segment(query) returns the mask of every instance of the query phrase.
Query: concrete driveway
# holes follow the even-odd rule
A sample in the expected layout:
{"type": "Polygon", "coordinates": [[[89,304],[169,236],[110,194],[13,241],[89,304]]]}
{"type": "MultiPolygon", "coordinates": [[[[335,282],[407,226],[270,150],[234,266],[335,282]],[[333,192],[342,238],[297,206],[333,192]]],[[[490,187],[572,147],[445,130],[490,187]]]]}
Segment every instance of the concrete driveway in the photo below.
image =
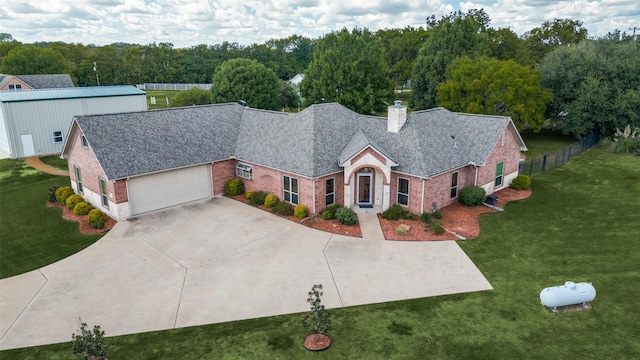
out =
{"type": "Polygon", "coordinates": [[[135,220],[118,223],[106,236],[81,252],[41,269],[0,281],[0,350],[70,341],[72,332],[77,332],[79,316],[91,326],[98,324],[111,336],[308,311],[307,293],[315,283],[324,285],[323,304],[331,308],[492,289],[489,283],[455,242],[398,242],[353,238],[318,231],[280,218],[263,211],[227,198],[216,199],[143,216],[135,220]]]}

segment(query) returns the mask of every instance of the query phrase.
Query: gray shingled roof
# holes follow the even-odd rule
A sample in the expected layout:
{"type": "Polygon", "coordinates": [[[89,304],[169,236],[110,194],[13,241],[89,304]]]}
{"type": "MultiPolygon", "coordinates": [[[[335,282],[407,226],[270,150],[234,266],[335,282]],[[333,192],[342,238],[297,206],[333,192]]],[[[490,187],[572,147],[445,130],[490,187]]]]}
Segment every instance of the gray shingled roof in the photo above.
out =
{"type": "Polygon", "coordinates": [[[241,119],[242,107],[236,104],[220,105],[102,115],[78,116],[74,118],[96,155],[107,177],[112,180],[142,174],[155,172],[223,159],[227,159],[233,156],[241,119]]]}
{"type": "Polygon", "coordinates": [[[48,74],[44,75],[16,75],[16,77],[28,84],[34,89],[66,88],[75,87],[75,85],[72,80],[69,74],[48,74]]]}
{"type": "Polygon", "coordinates": [[[508,117],[454,113],[442,108],[409,113],[404,127],[397,133],[387,132],[387,118],[360,115],[336,103],[314,105],[296,114],[245,108],[237,104],[223,104],[132,113],[75,117],[78,122],[110,180],[234,157],[238,159],[313,178],[340,171],[339,160],[344,160],[370,145],[398,164],[393,170],[427,178],[473,163],[483,165],[505,129],[513,124],[508,117]]]}

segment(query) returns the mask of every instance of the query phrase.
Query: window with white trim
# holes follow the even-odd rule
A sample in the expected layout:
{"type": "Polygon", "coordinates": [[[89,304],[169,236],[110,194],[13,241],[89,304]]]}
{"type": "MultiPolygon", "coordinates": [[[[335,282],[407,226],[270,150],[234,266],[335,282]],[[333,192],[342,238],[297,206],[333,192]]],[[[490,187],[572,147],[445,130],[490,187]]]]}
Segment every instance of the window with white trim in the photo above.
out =
{"type": "Polygon", "coordinates": [[[408,206],[409,190],[409,179],[402,178],[398,178],[397,199],[397,203],[403,205],[408,206]]]}
{"type": "Polygon", "coordinates": [[[503,162],[499,162],[496,166],[496,173],[495,182],[494,186],[497,187],[501,186],[503,182],[503,178],[504,164],[503,162]]]}
{"type": "Polygon", "coordinates": [[[82,193],[83,191],[82,179],[81,172],[80,168],[76,166],[75,168],[77,187],[77,189],[79,193],[82,193]]]}
{"type": "Polygon", "coordinates": [[[83,133],[81,136],[82,146],[84,147],[88,147],[88,143],[86,138],[83,133]]]}
{"type": "Polygon", "coordinates": [[[102,205],[107,208],[109,207],[109,204],[107,194],[107,187],[106,180],[102,179],[100,179],[100,186],[102,201],[102,205]]]}
{"type": "Polygon", "coordinates": [[[10,84],[8,88],[10,89],[8,90],[21,90],[22,88],[21,84],[10,84]]]}
{"type": "Polygon", "coordinates": [[[330,178],[325,181],[325,205],[331,205],[335,203],[335,178],[330,178]]]}
{"type": "Polygon", "coordinates": [[[59,143],[63,142],[63,135],[62,131],[53,131],[53,137],[54,143],[59,143]]]}
{"type": "Polygon", "coordinates": [[[455,198],[457,195],[458,186],[458,182],[459,172],[455,172],[452,174],[451,189],[450,194],[450,198],[455,198]]]}
{"type": "Polygon", "coordinates": [[[236,167],[236,174],[237,176],[245,179],[252,180],[253,178],[252,166],[250,165],[245,164],[241,163],[238,163],[236,167]]]}
{"type": "Polygon", "coordinates": [[[284,200],[290,203],[294,204],[298,204],[298,179],[287,176],[283,176],[283,196],[284,200]]]}

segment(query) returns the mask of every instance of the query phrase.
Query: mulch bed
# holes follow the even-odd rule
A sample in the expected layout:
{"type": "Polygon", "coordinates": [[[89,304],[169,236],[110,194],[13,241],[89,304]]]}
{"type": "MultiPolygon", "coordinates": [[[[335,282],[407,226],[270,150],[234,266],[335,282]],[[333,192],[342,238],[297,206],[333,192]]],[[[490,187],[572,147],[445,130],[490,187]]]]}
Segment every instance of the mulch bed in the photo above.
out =
{"type": "MultiPolygon", "coordinates": [[[[339,223],[338,220],[325,220],[318,216],[311,217],[304,219],[299,219],[293,216],[284,216],[278,215],[288,220],[296,222],[309,227],[328,232],[338,234],[354,237],[362,237],[361,230],[359,224],[353,225],[344,225],[339,223]]],[[[231,196],[226,194],[225,196],[232,198],[243,203],[248,204],[248,200],[244,194],[231,196]]],[[[264,204],[256,207],[266,211],[272,213],[271,209],[264,206],[264,204]]]]}
{"type": "MultiPolygon", "coordinates": [[[[467,239],[477,238],[480,234],[479,217],[483,214],[499,212],[497,210],[486,206],[468,207],[457,202],[441,209],[443,217],[440,221],[445,229],[445,233],[441,235],[436,235],[431,232],[424,232],[424,225],[419,219],[411,221],[407,220],[389,221],[379,216],[380,223],[385,237],[388,240],[419,241],[430,240],[458,240],[459,238],[450,232],[458,234],[467,239]],[[396,228],[401,224],[409,225],[412,228],[403,235],[397,235],[396,228]]],[[[505,204],[511,201],[525,199],[531,195],[531,190],[517,190],[506,188],[494,193],[498,198],[497,207],[504,208],[505,204]]]]}
{"type": "MultiPolygon", "coordinates": [[[[441,209],[444,217],[439,220],[445,229],[445,233],[437,235],[430,231],[425,231],[425,224],[418,220],[402,220],[392,221],[384,219],[378,213],[378,217],[385,239],[401,241],[454,240],[460,239],[456,234],[466,239],[473,239],[480,235],[479,217],[483,214],[500,212],[487,206],[468,207],[456,202],[441,209]],[[410,227],[403,236],[396,233],[396,229],[402,224],[410,227]]],[[[358,224],[350,226],[340,224],[337,220],[325,220],[320,216],[311,217],[301,220],[291,216],[282,216],[287,219],[319,230],[354,237],[362,237],[361,229],[358,224]]],[[[507,202],[528,198],[531,194],[532,190],[517,190],[506,188],[494,193],[499,199],[495,207],[504,208],[507,202]]],[[[229,197],[248,205],[247,197],[243,194],[229,197]]],[[[271,213],[271,209],[261,205],[258,208],[271,213]]]]}
{"type": "Polygon", "coordinates": [[[324,350],[330,347],[331,343],[331,339],[328,335],[320,334],[316,335],[312,334],[307,336],[304,341],[304,346],[307,350],[314,351],[319,351],[324,350]]]}
{"type": "Polygon", "coordinates": [[[114,227],[117,222],[112,218],[105,214],[106,221],[103,229],[96,229],[91,227],[88,223],[87,219],[87,215],[77,215],[70,209],[66,206],[55,202],[47,202],[46,205],[47,207],[58,208],[62,210],[62,218],[69,221],[74,221],[79,223],[79,227],[80,233],[85,234],[101,234],[108,231],[114,227]]]}

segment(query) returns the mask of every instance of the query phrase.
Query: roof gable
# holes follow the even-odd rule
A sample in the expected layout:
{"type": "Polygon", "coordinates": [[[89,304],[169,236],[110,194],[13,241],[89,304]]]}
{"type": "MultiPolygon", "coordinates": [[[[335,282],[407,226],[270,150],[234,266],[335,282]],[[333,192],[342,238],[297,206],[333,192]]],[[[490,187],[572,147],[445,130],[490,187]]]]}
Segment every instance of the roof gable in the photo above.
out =
{"type": "Polygon", "coordinates": [[[343,149],[338,158],[338,165],[342,166],[348,161],[356,156],[368,148],[370,148],[389,160],[395,165],[391,166],[397,166],[397,164],[383,148],[367,138],[367,137],[360,129],[356,133],[343,149]]]}

